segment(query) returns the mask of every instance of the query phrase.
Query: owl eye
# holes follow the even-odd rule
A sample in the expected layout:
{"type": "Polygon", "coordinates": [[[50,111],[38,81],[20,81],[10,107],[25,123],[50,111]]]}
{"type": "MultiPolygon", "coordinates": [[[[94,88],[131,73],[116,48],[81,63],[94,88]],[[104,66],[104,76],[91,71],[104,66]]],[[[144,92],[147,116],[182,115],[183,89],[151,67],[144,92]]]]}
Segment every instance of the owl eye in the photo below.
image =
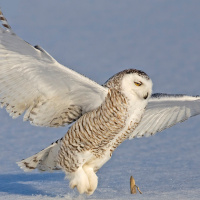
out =
{"type": "Polygon", "coordinates": [[[138,81],[140,82],[135,82],[133,83],[137,86],[141,86],[142,84],[142,82],[138,81]]]}

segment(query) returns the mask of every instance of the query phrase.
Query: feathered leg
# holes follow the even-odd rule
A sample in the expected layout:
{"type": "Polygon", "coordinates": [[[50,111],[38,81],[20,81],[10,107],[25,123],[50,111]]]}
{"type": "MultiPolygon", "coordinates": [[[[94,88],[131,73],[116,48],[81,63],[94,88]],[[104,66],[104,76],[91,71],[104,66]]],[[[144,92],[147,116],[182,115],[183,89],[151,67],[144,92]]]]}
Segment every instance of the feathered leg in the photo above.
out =
{"type": "Polygon", "coordinates": [[[93,169],[93,168],[90,167],[86,165],[87,166],[83,166],[83,168],[85,172],[87,175],[89,181],[89,185],[90,185],[87,191],[88,196],[89,195],[92,195],[96,189],[98,184],[98,178],[93,169]]]}

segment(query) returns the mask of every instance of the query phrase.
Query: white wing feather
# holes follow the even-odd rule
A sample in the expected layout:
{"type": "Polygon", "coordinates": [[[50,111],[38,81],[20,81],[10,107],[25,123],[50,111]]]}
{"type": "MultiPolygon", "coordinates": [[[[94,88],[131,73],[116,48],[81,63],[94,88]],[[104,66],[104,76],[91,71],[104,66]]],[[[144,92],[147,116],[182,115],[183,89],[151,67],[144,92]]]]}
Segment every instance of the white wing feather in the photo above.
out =
{"type": "Polygon", "coordinates": [[[91,80],[60,64],[47,53],[39,47],[35,48],[20,38],[11,31],[0,28],[0,103],[2,107],[5,107],[12,117],[15,118],[25,112],[24,120],[29,120],[32,124],[42,126],[62,126],[70,123],[79,118],[82,114],[98,107],[103,102],[105,97],[107,94],[107,89],[94,82],[91,80]]]}
{"type": "Polygon", "coordinates": [[[145,136],[147,137],[155,134],[180,122],[184,121],[193,116],[200,114],[200,97],[196,96],[197,97],[182,95],[176,95],[158,94],[154,94],[150,99],[143,117],[140,123],[134,131],[129,137],[129,139],[131,139],[137,137],[137,138],[145,136]]]}

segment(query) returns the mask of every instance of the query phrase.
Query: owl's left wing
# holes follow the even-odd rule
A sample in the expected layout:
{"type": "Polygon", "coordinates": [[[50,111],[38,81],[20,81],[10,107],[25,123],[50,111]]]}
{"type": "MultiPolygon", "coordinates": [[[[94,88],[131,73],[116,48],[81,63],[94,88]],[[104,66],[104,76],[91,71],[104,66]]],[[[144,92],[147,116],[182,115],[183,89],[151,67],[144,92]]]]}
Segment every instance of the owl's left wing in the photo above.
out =
{"type": "Polygon", "coordinates": [[[132,133],[129,137],[129,139],[143,137],[141,136],[145,136],[147,137],[153,135],[158,132],[160,132],[165,129],[170,127],[180,122],[182,122],[193,116],[200,114],[200,97],[198,96],[175,95],[161,94],[153,94],[151,98],[150,99],[143,117],[140,123],[132,133]]]}

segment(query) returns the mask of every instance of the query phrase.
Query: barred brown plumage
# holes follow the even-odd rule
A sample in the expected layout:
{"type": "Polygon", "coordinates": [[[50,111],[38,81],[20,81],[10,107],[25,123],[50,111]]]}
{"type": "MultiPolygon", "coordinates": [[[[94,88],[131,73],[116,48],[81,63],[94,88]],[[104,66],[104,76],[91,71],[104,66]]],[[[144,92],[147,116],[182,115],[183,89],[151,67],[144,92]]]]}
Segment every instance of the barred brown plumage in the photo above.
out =
{"type": "MultiPolygon", "coordinates": [[[[26,170],[31,170],[37,168],[40,170],[54,170],[60,168],[65,172],[66,177],[70,179],[70,185],[72,188],[76,187],[80,193],[92,194],[96,189],[98,182],[97,177],[95,173],[110,159],[114,150],[125,140],[126,140],[139,123],[143,114],[148,99],[144,98],[147,93],[151,94],[151,89],[152,85],[151,81],[145,74],[140,71],[134,70],[125,70],[108,80],[104,86],[108,88],[108,93],[101,105],[95,109],[85,113],[73,124],[63,138],[37,154],[33,158],[31,157],[22,161],[19,165],[26,170]],[[143,87],[139,88],[133,84],[135,79],[144,82],[143,87]],[[39,166],[36,161],[39,161],[39,166]]],[[[81,108],[74,106],[75,107],[70,106],[67,112],[71,112],[66,116],[69,118],[81,112],[81,108]]],[[[50,123],[53,124],[54,120],[50,123]]],[[[61,120],[62,123],[65,120],[61,120]]]]}
{"type": "Polygon", "coordinates": [[[0,11],[0,19],[2,23],[3,26],[8,29],[11,30],[11,26],[8,24],[7,20],[4,16],[1,10],[0,11]]]}
{"type": "Polygon", "coordinates": [[[111,78],[102,86],[60,64],[38,45],[34,47],[21,39],[13,33],[6,19],[0,11],[0,19],[5,29],[0,28],[1,39],[0,44],[1,48],[0,73],[1,84],[0,85],[0,100],[1,104],[13,117],[17,117],[24,112],[24,120],[28,120],[33,124],[39,126],[59,127],[74,122],[64,137],[58,140],[40,152],[18,163],[18,165],[26,171],[30,171],[37,168],[41,171],[49,171],[62,169],[70,180],[70,185],[72,188],[76,187],[80,193],[92,194],[96,189],[98,182],[96,174],[99,168],[109,160],[115,148],[126,139],[139,122],[141,118],[148,101],[147,100],[151,93],[152,87],[152,83],[148,76],[142,71],[133,69],[125,70],[117,74],[111,78]],[[145,83],[139,88],[133,83],[136,82],[145,83]]]}
{"type": "MultiPolygon", "coordinates": [[[[96,157],[100,158],[104,156],[103,152],[112,145],[112,141],[121,129],[125,126],[128,109],[128,104],[121,104],[121,102],[126,102],[125,97],[115,89],[111,89],[103,104],[95,110],[87,113],[80,118],[70,129],[65,136],[63,141],[62,147],[59,153],[59,163],[66,171],[70,172],[71,169],[64,165],[67,163],[62,161],[67,159],[65,153],[74,152],[80,152],[80,146],[83,145],[81,149],[82,152],[88,150],[96,157]],[[120,117],[117,115],[115,115],[115,107],[121,107],[120,117]],[[118,101],[113,102],[114,96],[118,96],[118,101]],[[118,120],[118,123],[113,126],[113,120],[118,120]],[[74,143],[77,139],[79,137],[79,144],[74,143]],[[112,107],[108,106],[112,101],[112,107]],[[79,130],[80,131],[76,131],[78,126],[79,130]],[[91,132],[90,126],[93,128],[91,132]],[[92,117],[95,116],[95,118],[92,117]]],[[[125,137],[118,142],[118,144],[122,142],[125,137]]],[[[83,164],[83,160],[79,161],[83,164]]],[[[68,161],[70,164],[71,160],[68,161]]],[[[78,158],[76,161],[78,162],[78,158]]]]}

